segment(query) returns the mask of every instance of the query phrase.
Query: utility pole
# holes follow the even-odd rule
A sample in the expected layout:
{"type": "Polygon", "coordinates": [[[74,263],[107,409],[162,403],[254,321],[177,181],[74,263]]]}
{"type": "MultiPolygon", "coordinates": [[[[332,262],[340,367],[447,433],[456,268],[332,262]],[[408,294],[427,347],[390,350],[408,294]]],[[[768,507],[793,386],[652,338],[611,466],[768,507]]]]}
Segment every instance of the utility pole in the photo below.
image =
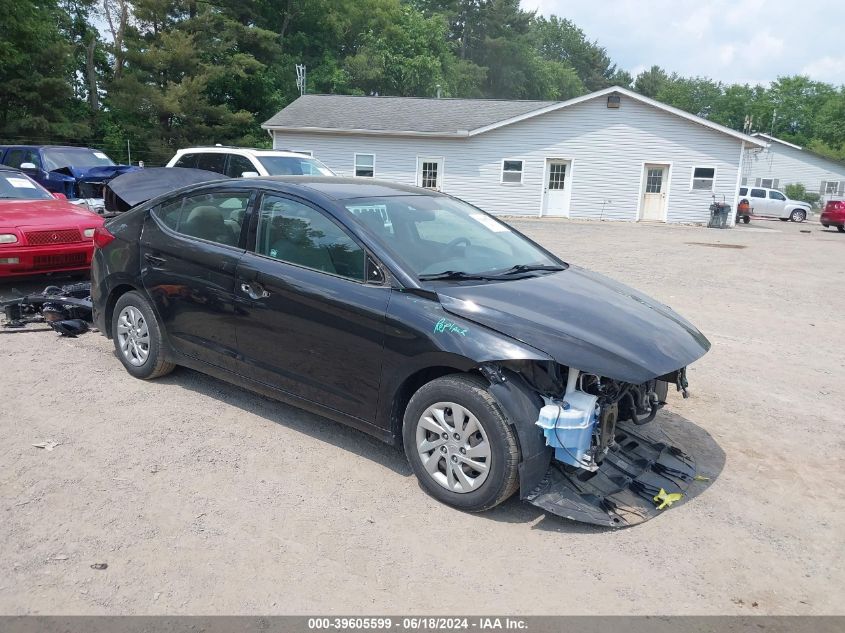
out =
{"type": "Polygon", "coordinates": [[[127,159],[128,157],[127,164],[131,166],[131,155],[130,142],[128,138],[127,141],[127,159]]]}
{"type": "Polygon", "coordinates": [[[306,69],[305,65],[301,64],[296,64],[296,84],[299,89],[301,96],[306,94],[306,69]]]}
{"type": "Polygon", "coordinates": [[[773,114],[771,126],[770,135],[773,136],[774,132],[775,124],[777,116],[777,111],[778,110],[774,109],[773,114]]]}

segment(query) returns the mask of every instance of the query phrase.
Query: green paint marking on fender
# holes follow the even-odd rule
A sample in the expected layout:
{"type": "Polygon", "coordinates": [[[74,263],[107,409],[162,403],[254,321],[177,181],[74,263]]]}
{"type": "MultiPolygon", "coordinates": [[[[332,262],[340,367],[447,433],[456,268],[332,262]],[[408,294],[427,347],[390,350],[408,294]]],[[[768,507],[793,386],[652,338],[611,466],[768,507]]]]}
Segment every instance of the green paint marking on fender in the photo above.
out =
{"type": "Polygon", "coordinates": [[[457,334],[461,336],[466,336],[468,328],[463,328],[444,318],[441,318],[435,325],[433,331],[435,333],[442,333],[444,332],[457,334]]]}

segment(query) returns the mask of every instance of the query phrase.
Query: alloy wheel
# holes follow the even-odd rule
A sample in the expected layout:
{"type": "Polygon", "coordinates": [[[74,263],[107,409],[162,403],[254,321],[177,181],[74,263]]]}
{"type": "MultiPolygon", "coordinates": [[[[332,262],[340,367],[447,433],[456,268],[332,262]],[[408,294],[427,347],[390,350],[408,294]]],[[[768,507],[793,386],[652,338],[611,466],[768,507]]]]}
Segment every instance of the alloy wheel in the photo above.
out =
{"type": "Polygon", "coordinates": [[[119,348],[126,361],[135,366],[140,367],[146,362],[150,352],[150,336],[147,322],[139,309],[130,305],[123,308],[118,317],[117,333],[119,348]]]}
{"type": "Polygon", "coordinates": [[[429,476],[442,487],[457,493],[466,493],[479,489],[488,476],[491,464],[491,447],[485,430],[476,416],[467,409],[453,402],[438,402],[428,407],[421,416],[417,424],[416,435],[416,447],[424,469],[429,476]]]}

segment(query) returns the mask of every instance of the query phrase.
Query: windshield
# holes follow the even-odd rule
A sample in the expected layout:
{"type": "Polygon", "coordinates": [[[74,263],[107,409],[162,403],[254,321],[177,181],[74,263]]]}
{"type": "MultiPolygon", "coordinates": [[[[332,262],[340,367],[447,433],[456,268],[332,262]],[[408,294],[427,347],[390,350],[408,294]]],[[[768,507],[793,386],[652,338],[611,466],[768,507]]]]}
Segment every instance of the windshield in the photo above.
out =
{"type": "Polygon", "coordinates": [[[38,184],[23,174],[12,172],[0,172],[0,199],[12,199],[33,200],[52,199],[52,195],[38,184]]]}
{"type": "Polygon", "coordinates": [[[315,159],[305,156],[301,157],[264,155],[257,157],[260,162],[271,176],[284,175],[302,175],[333,176],[334,174],[330,169],[315,159]]]}
{"type": "Polygon", "coordinates": [[[346,209],[371,231],[412,272],[418,277],[432,276],[447,272],[458,275],[499,274],[525,267],[550,267],[560,269],[562,262],[529,241],[502,222],[465,203],[442,196],[397,196],[391,197],[347,200],[343,202],[346,209]]]}
{"type": "Polygon", "coordinates": [[[57,149],[47,149],[43,151],[44,162],[46,170],[49,171],[66,167],[87,168],[101,166],[111,166],[115,164],[107,155],[99,151],[86,148],[61,148],[57,149]]]}

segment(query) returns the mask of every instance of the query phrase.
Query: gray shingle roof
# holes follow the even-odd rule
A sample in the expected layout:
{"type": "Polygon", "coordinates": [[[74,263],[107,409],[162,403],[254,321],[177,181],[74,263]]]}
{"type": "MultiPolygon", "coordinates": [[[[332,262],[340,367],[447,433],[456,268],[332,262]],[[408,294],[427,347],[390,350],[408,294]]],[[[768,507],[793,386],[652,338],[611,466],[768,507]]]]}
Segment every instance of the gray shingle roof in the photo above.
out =
{"type": "Polygon", "coordinates": [[[364,130],[378,132],[404,132],[453,135],[472,130],[528,113],[556,103],[552,101],[526,101],[471,99],[434,99],[430,98],[349,96],[343,95],[306,95],[299,98],[265,122],[262,127],[275,128],[315,128],[345,130],[364,130]]]}

